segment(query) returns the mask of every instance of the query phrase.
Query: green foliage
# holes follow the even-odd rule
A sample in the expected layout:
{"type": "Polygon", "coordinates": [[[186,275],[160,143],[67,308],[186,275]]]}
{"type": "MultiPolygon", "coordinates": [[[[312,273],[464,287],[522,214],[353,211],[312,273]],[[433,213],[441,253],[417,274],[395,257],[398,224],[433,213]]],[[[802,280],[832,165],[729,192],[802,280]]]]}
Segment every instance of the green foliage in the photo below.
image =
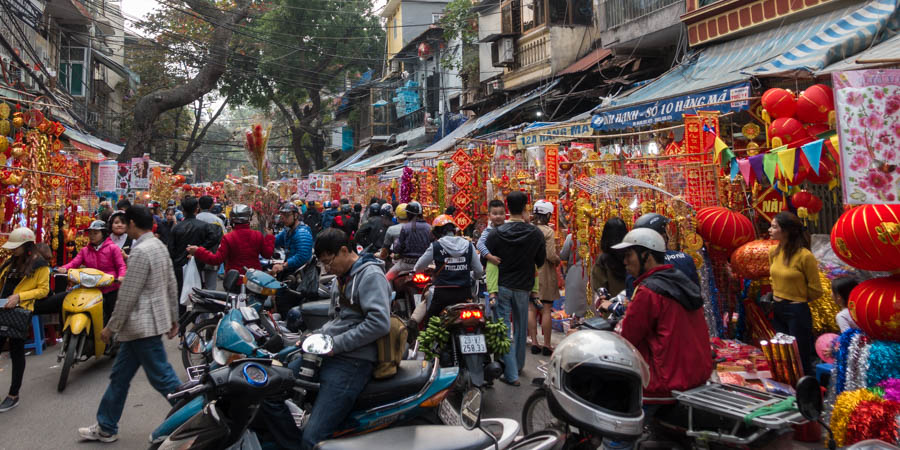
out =
{"type": "Polygon", "coordinates": [[[477,79],[479,67],[477,48],[478,32],[476,16],[472,12],[472,0],[452,0],[445,6],[444,15],[439,23],[444,30],[444,40],[452,45],[455,41],[462,46],[462,58],[456,58],[457,53],[452,51],[445,52],[441,59],[442,66],[448,70],[458,71],[462,77],[469,79],[477,79]]]}

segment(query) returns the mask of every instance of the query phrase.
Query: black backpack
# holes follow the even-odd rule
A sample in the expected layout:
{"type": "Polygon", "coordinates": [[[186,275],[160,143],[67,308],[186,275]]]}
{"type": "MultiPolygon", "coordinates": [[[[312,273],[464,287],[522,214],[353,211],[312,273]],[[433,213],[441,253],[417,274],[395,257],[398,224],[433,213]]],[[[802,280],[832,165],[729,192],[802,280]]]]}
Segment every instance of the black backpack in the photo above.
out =
{"type": "Polygon", "coordinates": [[[380,220],[376,222],[368,221],[363,225],[356,234],[356,244],[363,247],[364,250],[372,245],[375,249],[380,248],[384,241],[384,237],[386,230],[386,228],[380,220]]]}

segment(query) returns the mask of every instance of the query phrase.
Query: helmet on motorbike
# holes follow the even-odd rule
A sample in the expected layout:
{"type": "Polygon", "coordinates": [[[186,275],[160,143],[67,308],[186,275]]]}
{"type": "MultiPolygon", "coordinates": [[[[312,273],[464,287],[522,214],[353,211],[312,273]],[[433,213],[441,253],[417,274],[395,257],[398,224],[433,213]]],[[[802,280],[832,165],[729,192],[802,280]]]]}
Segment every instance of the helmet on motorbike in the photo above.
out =
{"type": "Polygon", "coordinates": [[[153,208],[158,208],[161,206],[160,202],[155,200],[151,200],[148,204],[147,207],[152,209],[153,208]]]}
{"type": "Polygon", "coordinates": [[[382,215],[381,214],[381,208],[379,204],[377,203],[373,203],[369,206],[368,211],[369,217],[373,217],[382,215]]]}
{"type": "Polygon", "coordinates": [[[635,246],[642,247],[652,251],[665,253],[666,249],[666,245],[660,233],[650,228],[634,228],[625,235],[621,243],[612,246],[613,249],[620,250],[635,246]]]}
{"type": "Polygon", "coordinates": [[[406,209],[407,208],[407,204],[406,203],[402,203],[397,206],[395,213],[396,211],[396,216],[398,220],[406,220],[408,217],[406,209]]]}
{"type": "Polygon", "coordinates": [[[233,224],[245,224],[250,222],[252,218],[253,213],[252,209],[247,205],[241,204],[237,204],[232,207],[230,214],[230,218],[233,224]]]}
{"type": "Polygon", "coordinates": [[[328,208],[330,208],[331,203],[330,201],[326,201],[323,203],[323,207],[327,209],[328,208]]]}
{"type": "Polygon", "coordinates": [[[302,319],[301,308],[300,306],[295,306],[288,311],[285,324],[288,329],[293,333],[297,333],[303,330],[304,324],[302,319]]]}
{"type": "Polygon", "coordinates": [[[406,204],[405,212],[409,215],[422,215],[422,207],[420,203],[416,201],[412,201],[406,204]]]}
{"type": "Polygon", "coordinates": [[[554,415],[578,427],[600,435],[621,439],[633,438],[642,434],[643,411],[642,406],[642,390],[650,382],[649,368],[637,349],[624,338],[614,332],[590,330],[580,330],[566,337],[557,347],[550,358],[545,384],[550,394],[548,403],[554,415]]]}
{"type": "Polygon", "coordinates": [[[286,202],[280,209],[279,212],[283,214],[295,213],[299,214],[300,211],[298,207],[294,204],[290,202],[286,202]]]}
{"type": "Polygon", "coordinates": [[[667,225],[670,221],[670,219],[660,214],[654,213],[647,213],[640,216],[634,223],[634,229],[641,228],[648,228],[654,230],[662,236],[666,236],[667,232],[667,225]]]}
{"type": "Polygon", "coordinates": [[[383,216],[389,216],[387,217],[393,216],[393,208],[391,204],[387,203],[384,204],[380,206],[382,207],[380,208],[382,217],[383,216]]]}
{"type": "Polygon", "coordinates": [[[545,200],[539,200],[534,203],[533,210],[533,214],[541,214],[545,215],[548,214],[552,214],[554,210],[553,204],[545,200]]]}

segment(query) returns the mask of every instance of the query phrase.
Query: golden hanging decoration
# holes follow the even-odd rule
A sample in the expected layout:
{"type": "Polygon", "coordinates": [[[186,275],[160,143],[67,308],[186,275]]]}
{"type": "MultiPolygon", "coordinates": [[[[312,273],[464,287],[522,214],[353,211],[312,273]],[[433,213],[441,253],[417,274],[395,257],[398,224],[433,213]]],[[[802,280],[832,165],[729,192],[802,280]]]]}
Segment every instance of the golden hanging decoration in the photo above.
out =
{"type": "Polygon", "coordinates": [[[833,300],[831,286],[831,281],[826,277],[825,273],[820,271],[820,279],[823,295],[818,299],[811,301],[809,304],[813,322],[814,333],[819,334],[831,332],[838,333],[839,329],[835,317],[840,311],[840,309],[833,300]]]}

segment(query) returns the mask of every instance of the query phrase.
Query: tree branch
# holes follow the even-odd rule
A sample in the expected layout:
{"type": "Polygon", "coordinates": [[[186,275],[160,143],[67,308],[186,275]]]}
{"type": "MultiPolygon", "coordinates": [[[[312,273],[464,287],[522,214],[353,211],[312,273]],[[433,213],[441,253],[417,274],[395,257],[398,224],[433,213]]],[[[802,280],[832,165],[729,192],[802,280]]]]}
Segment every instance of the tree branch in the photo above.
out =
{"type": "Polygon", "coordinates": [[[218,109],[214,114],[207,122],[195,137],[193,135],[190,143],[172,169],[173,174],[178,172],[178,171],[194,151],[202,145],[202,142],[208,130],[220,115],[228,104],[231,97],[226,97],[225,99],[218,109]]]}

